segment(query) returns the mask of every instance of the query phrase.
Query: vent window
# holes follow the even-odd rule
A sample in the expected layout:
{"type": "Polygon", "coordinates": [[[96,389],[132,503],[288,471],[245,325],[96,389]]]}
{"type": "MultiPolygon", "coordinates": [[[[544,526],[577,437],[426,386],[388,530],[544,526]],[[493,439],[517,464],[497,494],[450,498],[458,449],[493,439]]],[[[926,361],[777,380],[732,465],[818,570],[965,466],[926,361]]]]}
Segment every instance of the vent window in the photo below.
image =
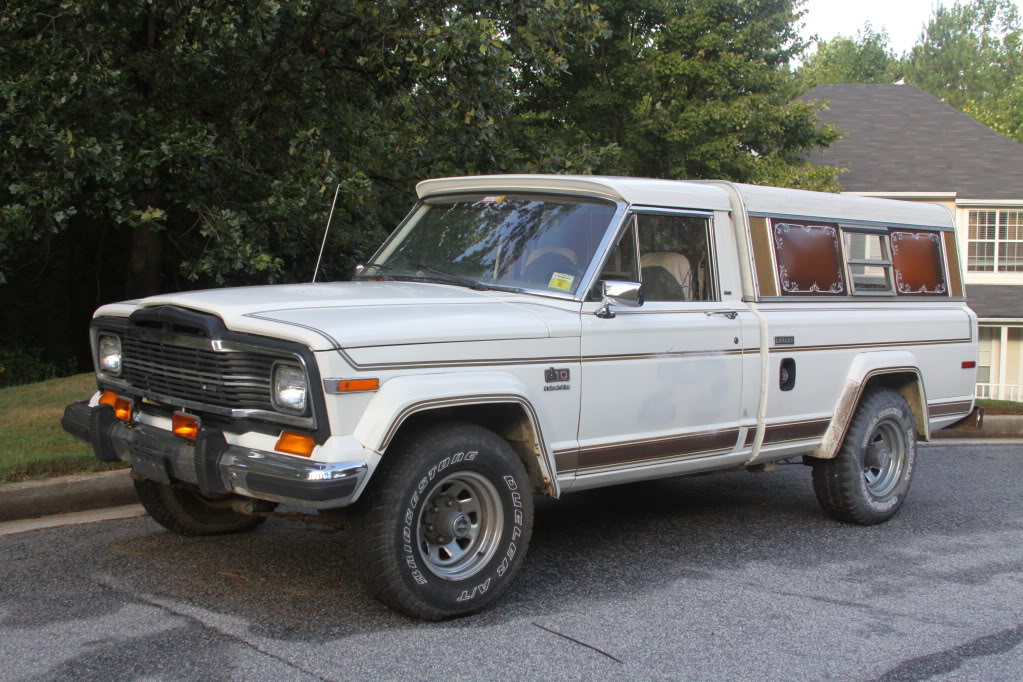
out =
{"type": "Polygon", "coordinates": [[[845,246],[845,252],[853,295],[880,295],[893,293],[892,268],[888,230],[872,230],[843,227],[845,246]]]}

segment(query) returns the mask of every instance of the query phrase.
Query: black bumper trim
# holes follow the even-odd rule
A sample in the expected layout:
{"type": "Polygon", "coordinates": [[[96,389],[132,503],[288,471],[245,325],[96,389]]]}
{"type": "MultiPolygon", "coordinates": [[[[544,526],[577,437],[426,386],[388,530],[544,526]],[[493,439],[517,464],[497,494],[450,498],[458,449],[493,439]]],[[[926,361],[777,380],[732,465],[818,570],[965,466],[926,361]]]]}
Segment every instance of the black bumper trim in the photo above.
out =
{"type": "Polygon", "coordinates": [[[70,435],[92,446],[91,429],[91,420],[92,408],[88,405],[88,401],[83,400],[71,404],[66,407],[60,422],[62,429],[70,435]]]}

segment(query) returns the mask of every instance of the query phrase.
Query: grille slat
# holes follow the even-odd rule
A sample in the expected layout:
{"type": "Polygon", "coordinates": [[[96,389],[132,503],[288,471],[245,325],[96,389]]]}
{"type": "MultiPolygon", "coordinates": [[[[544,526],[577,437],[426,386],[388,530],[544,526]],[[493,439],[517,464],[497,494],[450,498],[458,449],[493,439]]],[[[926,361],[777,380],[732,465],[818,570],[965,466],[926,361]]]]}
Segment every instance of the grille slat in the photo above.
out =
{"type": "Polygon", "coordinates": [[[123,363],[122,378],[137,388],[166,396],[223,408],[273,410],[271,399],[271,372],[274,363],[288,358],[256,352],[240,351],[224,352],[170,345],[145,338],[134,337],[129,333],[122,338],[123,363]]]}

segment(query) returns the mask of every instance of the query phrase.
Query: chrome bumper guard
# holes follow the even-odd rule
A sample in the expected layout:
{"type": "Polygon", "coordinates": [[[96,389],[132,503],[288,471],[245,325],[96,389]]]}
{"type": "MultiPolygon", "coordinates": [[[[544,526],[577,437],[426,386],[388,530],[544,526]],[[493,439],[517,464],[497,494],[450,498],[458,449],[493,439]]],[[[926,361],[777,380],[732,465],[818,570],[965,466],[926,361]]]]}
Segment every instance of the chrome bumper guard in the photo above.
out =
{"type": "Polygon", "coordinates": [[[61,423],[68,433],[92,445],[98,459],[106,461],[120,460],[131,464],[133,471],[142,477],[164,483],[175,480],[197,485],[202,492],[209,494],[235,493],[239,495],[313,509],[328,509],[348,506],[367,473],[367,464],[361,461],[331,462],[305,461],[286,455],[227,444],[221,430],[204,428],[194,444],[162,429],[139,423],[127,424],[114,418],[112,408],[103,404],[93,408],[83,401],[68,406],[61,423]]]}

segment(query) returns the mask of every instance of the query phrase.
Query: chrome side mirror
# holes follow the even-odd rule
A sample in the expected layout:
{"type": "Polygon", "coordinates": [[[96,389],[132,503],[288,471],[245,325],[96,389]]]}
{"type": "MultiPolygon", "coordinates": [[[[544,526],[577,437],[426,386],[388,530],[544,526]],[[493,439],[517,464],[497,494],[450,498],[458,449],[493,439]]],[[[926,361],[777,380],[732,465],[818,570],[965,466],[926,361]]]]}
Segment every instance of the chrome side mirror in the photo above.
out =
{"type": "Polygon", "coordinates": [[[358,276],[365,268],[366,267],[362,264],[357,264],[356,263],[355,268],[354,276],[358,276]]]}
{"type": "Polygon", "coordinates": [[[605,280],[602,285],[602,304],[594,314],[598,317],[604,319],[614,318],[615,314],[611,309],[611,305],[627,307],[638,307],[643,305],[644,301],[643,291],[641,283],[625,281],[605,280]]]}

